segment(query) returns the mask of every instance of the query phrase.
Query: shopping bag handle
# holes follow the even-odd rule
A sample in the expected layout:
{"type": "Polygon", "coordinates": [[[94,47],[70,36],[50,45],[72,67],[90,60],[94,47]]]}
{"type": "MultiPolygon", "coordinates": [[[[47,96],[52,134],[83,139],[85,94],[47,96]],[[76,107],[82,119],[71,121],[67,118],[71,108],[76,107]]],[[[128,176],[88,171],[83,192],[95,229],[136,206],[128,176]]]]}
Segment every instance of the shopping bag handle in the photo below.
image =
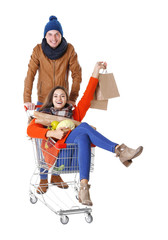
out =
{"type": "Polygon", "coordinates": [[[108,74],[107,69],[102,69],[102,72],[99,73],[103,74],[107,74],[107,72],[108,74]]]}

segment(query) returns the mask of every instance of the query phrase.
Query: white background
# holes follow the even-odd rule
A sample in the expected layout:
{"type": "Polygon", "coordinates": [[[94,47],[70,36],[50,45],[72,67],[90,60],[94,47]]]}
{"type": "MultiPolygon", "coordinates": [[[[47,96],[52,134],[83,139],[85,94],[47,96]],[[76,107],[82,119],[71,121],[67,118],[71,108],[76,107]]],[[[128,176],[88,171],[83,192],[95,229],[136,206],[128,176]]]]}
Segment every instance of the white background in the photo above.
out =
{"type": "MultiPolygon", "coordinates": [[[[167,28],[168,18],[166,0],[129,0],[79,1],[75,0],[25,1],[14,0],[1,3],[0,10],[0,46],[1,68],[0,74],[1,78],[1,151],[1,197],[0,201],[1,233],[4,239],[66,239],[70,238],[77,239],[90,239],[100,236],[99,238],[121,240],[157,239],[168,240],[167,230],[168,214],[168,166],[167,145],[168,127],[167,107],[168,99],[167,95],[168,79],[167,65],[168,61],[168,32],[167,28]],[[26,75],[28,62],[33,49],[37,43],[41,43],[44,27],[50,15],[56,15],[63,27],[64,35],[68,42],[73,44],[78,55],[82,70],[83,81],[81,85],[80,98],[84,91],[96,61],[105,60],[108,64],[108,72],[113,72],[120,92],[120,98],[109,100],[108,111],[89,110],[84,120],[93,125],[102,133],[113,141],[126,144],[134,148],[140,145],[144,145],[144,153],[136,159],[130,168],[126,168],[110,153],[96,148],[95,170],[91,180],[91,196],[94,203],[93,210],[94,221],[88,225],[81,215],[71,217],[68,225],[64,226],[59,222],[59,217],[39,202],[35,206],[29,203],[29,180],[34,168],[34,162],[31,142],[27,140],[26,135],[27,118],[23,108],[23,93],[24,79],[26,75]]],[[[36,102],[36,83],[35,81],[33,98],[36,102]]]]}

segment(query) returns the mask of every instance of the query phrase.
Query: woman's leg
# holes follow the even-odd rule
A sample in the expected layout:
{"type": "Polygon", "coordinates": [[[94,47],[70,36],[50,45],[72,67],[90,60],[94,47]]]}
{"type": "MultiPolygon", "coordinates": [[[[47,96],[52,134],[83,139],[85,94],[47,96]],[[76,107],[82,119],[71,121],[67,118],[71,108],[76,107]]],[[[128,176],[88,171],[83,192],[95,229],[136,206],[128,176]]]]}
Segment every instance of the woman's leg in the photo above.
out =
{"type": "MultiPolygon", "coordinates": [[[[67,138],[66,144],[67,143],[72,143],[72,141],[77,144],[78,146],[78,158],[80,177],[80,183],[79,200],[82,204],[91,206],[92,204],[92,200],[91,202],[89,191],[90,185],[88,185],[90,169],[91,151],[91,143],[90,139],[88,135],[84,133],[80,133],[82,134],[79,134],[72,140],[72,138],[67,138]]],[[[74,158],[73,155],[72,158],[74,158]]],[[[76,158],[76,155],[75,156],[76,158]]]]}
{"type": "Polygon", "coordinates": [[[91,155],[91,143],[89,138],[87,134],[85,134],[81,133],[81,134],[76,136],[76,138],[72,141],[68,136],[68,140],[67,138],[66,143],[74,143],[78,145],[78,158],[79,168],[80,176],[80,180],[85,179],[89,180],[90,165],[91,155]]]}
{"type": "Polygon", "coordinates": [[[115,146],[119,144],[115,143],[114,143],[109,140],[95,130],[86,123],[81,123],[80,125],[71,132],[66,141],[66,143],[76,143],[78,146],[78,156],[80,175],[80,180],[85,179],[89,180],[90,165],[91,153],[91,143],[99,147],[112,152],[115,152],[115,146]]]}
{"type": "Polygon", "coordinates": [[[141,154],[143,150],[143,147],[141,146],[136,149],[133,149],[126,146],[125,144],[119,145],[118,144],[113,142],[106,138],[101,134],[94,129],[86,123],[82,123],[74,130],[73,130],[69,137],[73,139],[74,136],[72,135],[79,135],[80,133],[84,133],[88,135],[91,142],[95,145],[106,150],[107,150],[117,154],[116,155],[120,160],[127,168],[132,163],[132,159],[135,158],[141,154]]]}
{"type": "Polygon", "coordinates": [[[74,129],[68,137],[68,142],[72,141],[73,143],[74,141],[74,139],[81,134],[87,134],[89,138],[91,143],[92,143],[96,146],[114,153],[115,152],[115,148],[118,144],[111,141],[105,137],[86,123],[81,123],[78,127],[74,129]]]}
{"type": "MultiPolygon", "coordinates": [[[[89,176],[90,168],[90,155],[91,143],[101,148],[112,152],[116,152],[116,146],[119,148],[121,147],[116,143],[112,142],[108,139],[95,130],[86,123],[81,123],[78,127],[71,132],[66,141],[66,143],[77,143],[78,145],[78,157],[80,174],[80,178],[81,182],[80,183],[79,200],[82,204],[87,205],[92,205],[92,201],[90,200],[90,196],[89,191],[90,185],[88,185],[89,176]]],[[[126,147],[125,149],[133,151],[133,153],[129,154],[127,152],[122,155],[122,157],[126,157],[127,154],[130,157],[134,156],[137,151],[135,151],[126,147]]],[[[125,150],[120,149],[118,150],[119,154],[125,152],[125,150]]],[[[131,158],[129,158],[126,160],[128,164],[125,166],[128,166],[129,162],[131,158]]],[[[121,145],[123,149],[125,148],[121,145]]]]}

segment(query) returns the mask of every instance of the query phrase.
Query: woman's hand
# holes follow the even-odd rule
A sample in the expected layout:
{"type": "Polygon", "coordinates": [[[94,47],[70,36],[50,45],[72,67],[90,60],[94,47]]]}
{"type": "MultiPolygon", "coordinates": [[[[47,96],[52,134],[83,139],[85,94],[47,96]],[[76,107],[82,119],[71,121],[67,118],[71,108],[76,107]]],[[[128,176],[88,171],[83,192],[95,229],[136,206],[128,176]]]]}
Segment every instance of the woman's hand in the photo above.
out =
{"type": "Polygon", "coordinates": [[[64,127],[65,128],[60,128],[55,130],[51,130],[47,131],[46,137],[51,137],[59,140],[63,138],[67,133],[68,130],[69,132],[69,129],[67,129],[64,127]]]}
{"type": "Polygon", "coordinates": [[[97,62],[94,68],[92,75],[92,77],[97,78],[98,78],[100,69],[106,69],[107,67],[107,63],[105,62],[97,62]]]}

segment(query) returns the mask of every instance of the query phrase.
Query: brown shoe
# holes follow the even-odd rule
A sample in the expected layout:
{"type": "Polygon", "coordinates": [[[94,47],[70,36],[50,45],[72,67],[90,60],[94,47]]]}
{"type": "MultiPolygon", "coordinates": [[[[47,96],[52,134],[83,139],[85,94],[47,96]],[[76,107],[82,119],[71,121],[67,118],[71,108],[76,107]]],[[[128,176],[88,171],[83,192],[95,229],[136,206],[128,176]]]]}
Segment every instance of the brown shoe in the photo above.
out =
{"type": "Polygon", "coordinates": [[[131,165],[132,161],[132,159],[137,157],[142,153],[143,149],[143,147],[141,146],[136,149],[134,149],[128,148],[125,144],[121,144],[123,145],[118,146],[115,151],[116,155],[116,157],[119,157],[121,162],[127,167],[131,165]]]}
{"type": "Polygon", "coordinates": [[[80,189],[78,197],[79,197],[79,202],[83,204],[84,205],[92,206],[93,204],[90,198],[89,190],[90,186],[89,184],[80,183],[80,189]]]}
{"type": "Polygon", "coordinates": [[[54,186],[55,185],[60,188],[67,189],[69,187],[67,183],[65,183],[59,175],[52,175],[51,178],[51,182],[54,186]]]}
{"type": "Polygon", "coordinates": [[[41,178],[40,183],[37,189],[37,193],[39,194],[43,194],[47,192],[48,186],[48,180],[46,179],[42,179],[41,178]]]}

